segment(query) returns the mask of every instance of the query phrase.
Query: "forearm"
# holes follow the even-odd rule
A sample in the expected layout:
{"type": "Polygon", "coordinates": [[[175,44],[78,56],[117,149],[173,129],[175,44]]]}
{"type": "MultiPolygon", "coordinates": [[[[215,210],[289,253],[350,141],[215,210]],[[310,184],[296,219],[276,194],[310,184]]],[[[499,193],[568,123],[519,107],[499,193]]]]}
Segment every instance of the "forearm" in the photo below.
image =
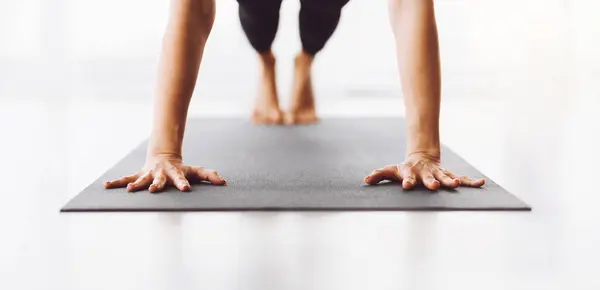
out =
{"type": "Polygon", "coordinates": [[[205,45],[211,30],[214,20],[214,0],[172,0],[170,18],[163,41],[163,48],[160,60],[154,108],[154,120],[151,139],[148,150],[148,154],[171,154],[181,156],[182,145],[188,109],[195,85],[205,45]]]}
{"type": "Polygon", "coordinates": [[[390,19],[395,38],[398,67],[405,101],[407,128],[407,154],[418,152],[440,156],[439,123],[441,84],[439,51],[436,25],[432,0],[390,0],[390,19]]]}

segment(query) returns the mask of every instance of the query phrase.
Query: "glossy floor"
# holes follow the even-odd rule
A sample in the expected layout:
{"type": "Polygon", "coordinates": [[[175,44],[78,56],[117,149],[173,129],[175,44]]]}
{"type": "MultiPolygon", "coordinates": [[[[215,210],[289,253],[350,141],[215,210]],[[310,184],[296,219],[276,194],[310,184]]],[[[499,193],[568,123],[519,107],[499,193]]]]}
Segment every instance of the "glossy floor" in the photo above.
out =
{"type": "MultiPolygon", "coordinates": [[[[594,15],[600,6],[596,1],[501,0],[437,0],[444,69],[444,95],[442,131],[443,141],[490,177],[534,207],[531,213],[404,213],[400,212],[346,213],[312,213],[58,214],[61,206],[146,137],[149,131],[154,68],[167,6],[161,1],[87,1],[0,1],[0,164],[2,207],[0,214],[0,289],[438,289],[600,289],[597,262],[600,258],[600,197],[597,186],[600,139],[600,59],[599,50],[600,20],[594,15]],[[139,16],[134,23],[129,20],[132,14],[139,16]]],[[[319,111],[323,117],[402,115],[403,109],[385,17],[385,4],[373,5],[371,1],[355,0],[347,8],[339,30],[319,59],[316,70],[319,111]]],[[[255,61],[235,21],[235,1],[219,1],[218,18],[191,111],[192,116],[249,116],[254,91],[255,61]]],[[[281,58],[281,92],[285,103],[291,68],[289,59],[296,50],[295,1],[284,2],[282,28],[275,46],[281,58]]]]}

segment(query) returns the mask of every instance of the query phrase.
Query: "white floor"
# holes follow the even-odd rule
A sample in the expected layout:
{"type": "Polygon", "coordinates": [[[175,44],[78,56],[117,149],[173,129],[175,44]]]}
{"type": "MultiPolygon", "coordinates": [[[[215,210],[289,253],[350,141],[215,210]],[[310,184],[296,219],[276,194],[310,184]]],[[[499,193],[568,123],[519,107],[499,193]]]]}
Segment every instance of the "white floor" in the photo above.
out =
{"type": "MultiPolygon", "coordinates": [[[[534,207],[531,213],[226,213],[144,214],[58,214],[59,207],[135,147],[148,134],[156,59],[166,16],[167,1],[0,0],[0,174],[3,208],[0,212],[0,289],[446,289],[599,289],[600,227],[598,180],[600,117],[600,19],[596,16],[600,3],[593,0],[438,0],[437,9],[443,60],[444,96],[442,134],[445,143],[490,177],[534,207]]],[[[354,0],[347,7],[338,31],[318,60],[316,81],[319,111],[323,117],[402,115],[403,109],[384,1],[354,0]]],[[[192,116],[247,116],[251,107],[256,77],[255,60],[237,23],[235,0],[218,1],[218,16],[191,109],[192,116]]],[[[290,59],[297,49],[296,1],[284,1],[282,23],[275,48],[279,56],[281,99],[286,102],[290,76],[290,59]]]]}

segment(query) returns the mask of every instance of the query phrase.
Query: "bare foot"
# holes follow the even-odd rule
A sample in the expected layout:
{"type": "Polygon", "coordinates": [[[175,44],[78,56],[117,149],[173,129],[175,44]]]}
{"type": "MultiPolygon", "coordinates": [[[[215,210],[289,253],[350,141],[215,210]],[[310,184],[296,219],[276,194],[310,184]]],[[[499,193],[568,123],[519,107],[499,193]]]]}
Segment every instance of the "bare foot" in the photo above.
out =
{"type": "Polygon", "coordinates": [[[271,51],[260,55],[261,73],[259,87],[259,92],[255,104],[252,116],[253,123],[258,124],[281,124],[283,120],[283,115],[280,109],[279,110],[278,97],[276,83],[275,58],[271,51]]]}
{"type": "Polygon", "coordinates": [[[317,122],[318,118],[316,115],[315,105],[311,79],[311,69],[313,60],[313,56],[301,52],[296,56],[295,61],[294,81],[293,81],[291,106],[285,115],[285,124],[308,124],[317,122]]]}

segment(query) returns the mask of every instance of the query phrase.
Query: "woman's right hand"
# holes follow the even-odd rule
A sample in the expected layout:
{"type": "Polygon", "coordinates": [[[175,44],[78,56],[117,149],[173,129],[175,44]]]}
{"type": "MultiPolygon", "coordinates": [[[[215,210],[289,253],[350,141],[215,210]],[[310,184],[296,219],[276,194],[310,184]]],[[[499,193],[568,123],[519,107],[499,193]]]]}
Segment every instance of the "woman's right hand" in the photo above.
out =
{"type": "Polygon", "coordinates": [[[196,166],[184,165],[181,156],[170,154],[157,154],[147,157],[146,164],[142,170],[132,175],[122,177],[112,181],[108,181],[104,183],[106,189],[126,187],[129,192],[133,192],[141,190],[149,189],[150,192],[155,193],[164,189],[166,185],[173,185],[181,191],[188,191],[191,187],[190,182],[207,181],[215,185],[225,185],[226,181],[215,170],[211,170],[196,166]]]}

